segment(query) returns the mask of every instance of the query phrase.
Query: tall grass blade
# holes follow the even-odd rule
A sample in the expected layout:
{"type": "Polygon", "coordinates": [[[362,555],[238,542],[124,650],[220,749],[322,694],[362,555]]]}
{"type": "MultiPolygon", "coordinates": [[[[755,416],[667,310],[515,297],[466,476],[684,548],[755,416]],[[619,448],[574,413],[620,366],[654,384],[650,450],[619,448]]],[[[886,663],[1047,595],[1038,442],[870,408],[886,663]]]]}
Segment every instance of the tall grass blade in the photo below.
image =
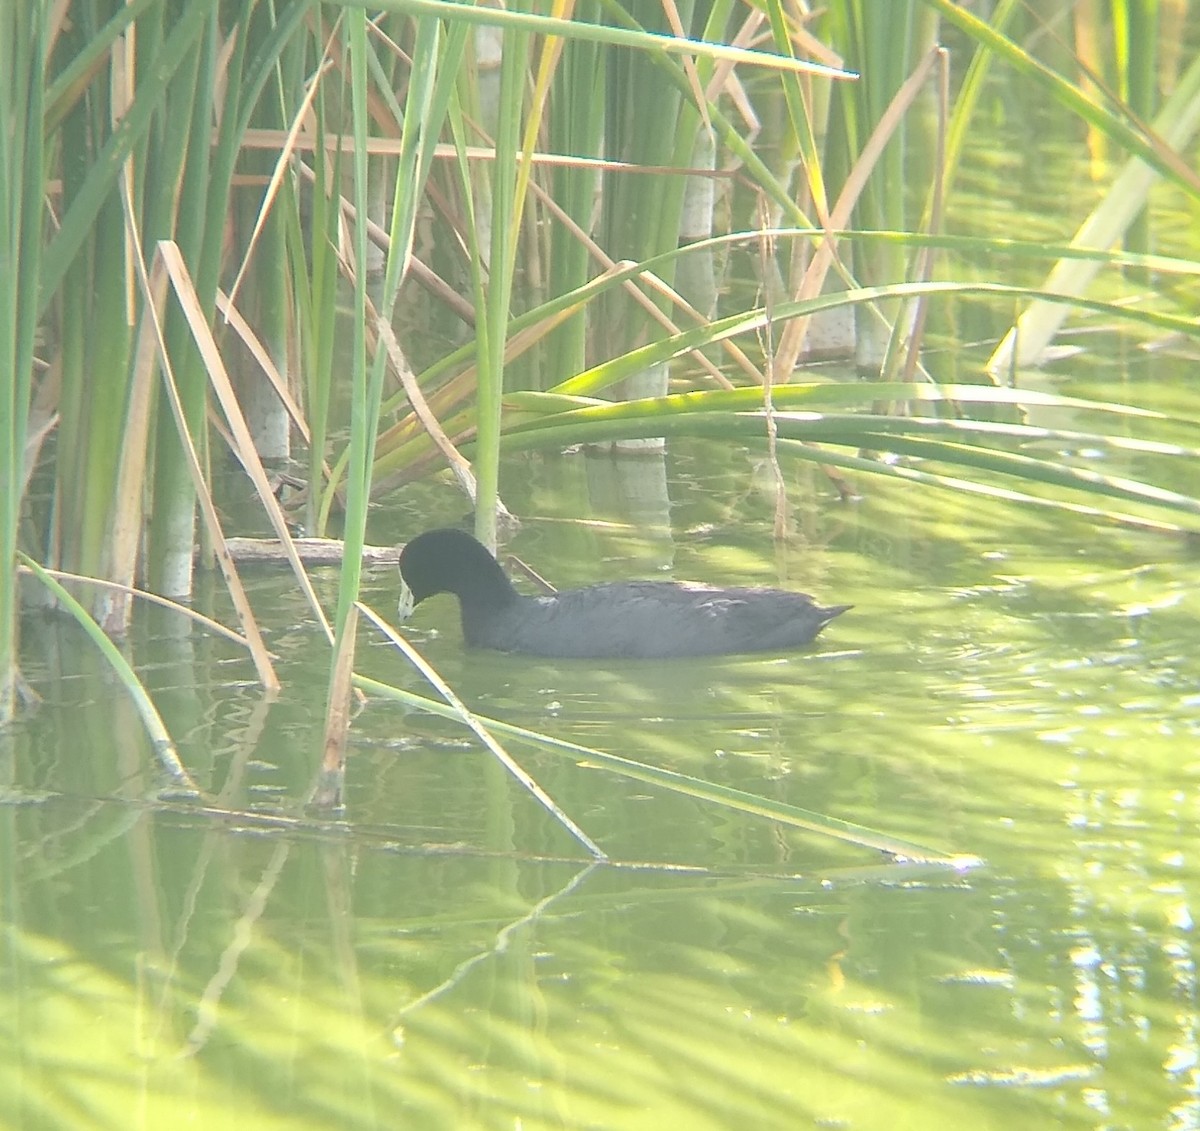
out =
{"type": "Polygon", "coordinates": [[[187,4],[173,24],[153,67],[140,76],[136,96],[117,128],[92,161],[80,191],[76,194],[45,249],[38,312],[40,316],[56,295],[63,278],[85,240],[92,231],[101,209],[110,196],[126,160],[135,146],[143,142],[155,115],[161,111],[165,91],[178,69],[191,57],[210,11],[210,3],[187,4]]]}
{"type": "Polygon", "coordinates": [[[0,728],[13,717],[20,681],[18,665],[19,618],[17,572],[17,539],[26,475],[28,428],[42,270],[43,186],[45,151],[43,100],[49,15],[46,5],[5,4],[0,10],[0,462],[0,728]]]}
{"type": "MultiPolygon", "coordinates": [[[[511,302],[523,198],[517,185],[528,177],[529,151],[521,152],[521,124],[524,107],[523,91],[530,50],[530,35],[524,31],[509,30],[503,36],[499,97],[496,121],[495,160],[490,169],[490,242],[486,258],[472,257],[477,294],[482,293],[484,306],[476,328],[479,346],[476,411],[477,431],[477,457],[474,463],[478,487],[475,502],[475,535],[492,550],[496,547],[502,396],[504,384],[505,345],[511,314],[511,302]]],[[[475,208],[483,207],[482,199],[476,197],[475,208]]]]}
{"type": "Polygon", "coordinates": [[[353,141],[351,156],[356,222],[352,230],[353,268],[352,345],[350,355],[350,418],[345,523],[345,552],[340,567],[334,643],[328,686],[321,771],[312,795],[313,803],[324,807],[340,804],[343,794],[345,759],[349,728],[351,683],[357,622],[352,612],[361,580],[362,558],[380,394],[382,358],[377,358],[374,370],[377,377],[368,385],[367,342],[367,275],[368,271],[366,219],[368,215],[367,90],[368,54],[365,12],[358,7],[345,13],[343,28],[350,65],[350,95],[353,141]]]}

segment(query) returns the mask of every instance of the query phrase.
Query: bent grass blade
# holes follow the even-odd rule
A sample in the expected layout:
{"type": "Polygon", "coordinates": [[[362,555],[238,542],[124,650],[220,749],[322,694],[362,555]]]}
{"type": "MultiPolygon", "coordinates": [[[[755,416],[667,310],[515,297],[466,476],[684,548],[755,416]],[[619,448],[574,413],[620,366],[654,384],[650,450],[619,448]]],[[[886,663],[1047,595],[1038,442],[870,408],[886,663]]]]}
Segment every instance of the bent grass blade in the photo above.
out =
{"type": "MultiPolygon", "coordinates": [[[[487,729],[575,760],[578,766],[600,768],[645,783],[860,846],[884,852],[901,860],[940,864],[962,869],[981,863],[976,857],[950,852],[909,841],[850,822],[673,771],[613,755],[484,716],[471,714],[471,719],[487,729]]],[[[354,684],[367,693],[393,699],[407,706],[453,720],[464,721],[459,711],[429,698],[356,674],[354,684]]]]}
{"type": "Polygon", "coordinates": [[[129,695],[151,738],[156,755],[164,770],[182,790],[197,797],[201,796],[201,792],[182,763],[173,740],[146,690],[129,663],[96,622],[70,593],[38,563],[23,553],[18,553],[19,560],[54,596],[98,647],[129,695]]]}
{"type": "MultiPolygon", "coordinates": [[[[360,602],[355,602],[357,609],[398,648],[446,701],[445,716],[463,722],[515,778],[598,860],[608,860],[607,854],[581,829],[566,815],[540,786],[503,748],[490,733],[488,729],[500,729],[494,721],[472,713],[439,675],[409,643],[369,608],[360,602]]],[[[363,690],[362,677],[354,675],[354,683],[363,690]]]]}

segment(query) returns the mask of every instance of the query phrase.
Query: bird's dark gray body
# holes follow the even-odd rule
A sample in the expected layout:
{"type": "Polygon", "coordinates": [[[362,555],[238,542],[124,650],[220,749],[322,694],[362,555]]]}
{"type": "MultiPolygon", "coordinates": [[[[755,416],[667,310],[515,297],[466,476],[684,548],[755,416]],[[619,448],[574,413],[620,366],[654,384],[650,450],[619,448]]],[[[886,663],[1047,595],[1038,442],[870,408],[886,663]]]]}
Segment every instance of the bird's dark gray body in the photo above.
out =
{"type": "Polygon", "coordinates": [[[470,646],[564,658],[660,658],[790,650],[808,645],[828,622],[849,606],[822,608],[802,594],[776,590],[745,588],[722,589],[686,583],[643,581],[604,583],[543,597],[520,597],[500,608],[474,611],[464,602],[462,616],[464,637],[470,646]]]}
{"type": "Polygon", "coordinates": [[[827,623],[851,606],[820,607],[804,594],[765,588],[723,588],[683,582],[657,581],[610,582],[541,597],[519,595],[488,550],[461,530],[437,530],[415,537],[401,553],[402,616],[423,599],[441,592],[454,593],[460,601],[463,635],[469,646],[557,658],[661,658],[794,650],[810,643],[827,623]]]}

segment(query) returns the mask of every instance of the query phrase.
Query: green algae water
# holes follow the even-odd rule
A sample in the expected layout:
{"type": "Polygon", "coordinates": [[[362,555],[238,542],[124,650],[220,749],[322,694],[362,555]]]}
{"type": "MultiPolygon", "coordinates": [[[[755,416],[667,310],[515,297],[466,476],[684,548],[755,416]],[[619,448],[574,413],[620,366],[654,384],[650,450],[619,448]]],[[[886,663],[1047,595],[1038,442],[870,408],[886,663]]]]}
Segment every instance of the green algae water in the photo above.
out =
{"type": "MultiPolygon", "coordinates": [[[[550,453],[511,457],[501,473],[505,500],[524,523],[508,547],[559,588],[634,576],[787,586],[854,607],[799,654],[633,663],[565,662],[464,651],[452,601],[427,602],[405,631],[470,707],[484,715],[978,861],[963,867],[893,861],[878,851],[701,801],[515,743],[508,749],[612,859],[598,865],[458,725],[372,699],[354,716],[344,812],[318,819],[300,806],[320,761],[329,651],[288,573],[247,568],[246,582],[286,687],[270,701],[233,647],[142,608],[127,648],[211,806],[166,797],[144,730],[113,679],[73,626],[32,616],[23,623],[24,671],[44,702],[0,740],[0,1127],[23,1129],[375,1129],[984,1131],[1030,1127],[1186,1131],[1200,1127],[1200,1017],[1194,901],[1200,891],[1200,603],[1195,542],[1066,512],[861,477],[847,501],[813,464],[781,458],[791,509],[786,543],[773,543],[774,478],[756,451],[672,440],[663,458],[550,453]]],[[[1037,377],[1051,391],[1195,416],[1195,361],[1182,346],[1156,349],[1106,328],[1037,377]]],[[[964,161],[967,206],[1013,208],[1013,225],[1065,239],[1072,226],[1052,211],[1073,193],[1072,170],[1044,145],[1034,185],[1013,183],[1010,164],[1034,115],[1014,88],[988,160],[964,161]]],[[[434,480],[396,495],[372,517],[371,541],[388,544],[461,518],[465,506],[449,484],[434,480]]],[[[931,338],[931,369],[976,378],[985,353],[960,344],[997,338],[1009,313],[961,302],[931,338]]],[[[1063,451],[1083,467],[1165,483],[1185,473],[1146,454],[1063,451]]],[[[363,626],[358,669],[424,694],[424,681],[363,626]]],[[[389,618],[397,595],[393,569],[371,571],[363,599],[389,618]]],[[[1195,446],[1193,439],[1148,427],[1145,437],[1195,446]]],[[[221,594],[197,598],[229,620],[221,594]]],[[[328,601],[337,578],[314,571],[328,601]]]]}
{"type": "MultiPolygon", "coordinates": [[[[597,866],[458,726],[373,700],[354,719],[345,813],[320,821],[296,809],[319,760],[326,651],[287,575],[251,570],[249,585],[288,684],[276,703],[257,692],[248,663],[222,641],[173,635],[157,612],[142,615],[131,648],[195,777],[228,812],[163,799],[144,735],[105,671],[65,624],[29,621],[27,673],[47,700],[4,744],[1,815],[4,867],[0,1122],[10,1127],[684,1128],[1189,1127],[1200,1122],[1193,901],[1200,878],[1196,841],[1200,776],[1200,607],[1186,543],[1057,514],[867,482],[862,500],[845,504],[808,464],[783,463],[794,505],[792,539],[776,553],[771,538],[773,499],[754,453],[673,443],[664,461],[573,455],[526,456],[507,472],[526,524],[509,546],[559,587],[636,574],[790,586],[856,605],[805,652],[790,656],[596,664],[464,652],[452,600],[428,601],[409,626],[410,638],[479,713],[981,860],[968,869],[894,863],[878,852],[659,790],[526,747],[509,749],[614,861],[597,866]]],[[[388,645],[363,639],[360,669],[418,691],[423,682],[388,645]]],[[[388,538],[450,519],[442,491],[391,510],[388,538]]],[[[365,599],[390,613],[396,579],[386,567],[370,577],[365,599]]]]}

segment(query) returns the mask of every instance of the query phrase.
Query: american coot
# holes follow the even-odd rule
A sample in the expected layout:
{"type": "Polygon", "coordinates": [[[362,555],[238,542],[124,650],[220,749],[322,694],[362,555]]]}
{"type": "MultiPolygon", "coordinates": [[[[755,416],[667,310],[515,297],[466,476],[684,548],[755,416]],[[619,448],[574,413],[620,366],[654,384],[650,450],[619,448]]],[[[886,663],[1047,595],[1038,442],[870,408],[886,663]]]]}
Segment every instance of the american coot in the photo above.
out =
{"type": "Polygon", "coordinates": [[[828,622],[848,609],[848,605],[820,607],[804,594],[765,588],[722,588],[666,581],[606,582],[549,596],[529,597],[518,593],[492,554],[469,534],[452,528],[423,533],[406,544],[398,560],[401,577],[400,617],[405,620],[417,603],[445,591],[459,598],[463,633],[467,645],[551,657],[590,658],[658,658],[791,650],[809,644],[828,622]]]}

